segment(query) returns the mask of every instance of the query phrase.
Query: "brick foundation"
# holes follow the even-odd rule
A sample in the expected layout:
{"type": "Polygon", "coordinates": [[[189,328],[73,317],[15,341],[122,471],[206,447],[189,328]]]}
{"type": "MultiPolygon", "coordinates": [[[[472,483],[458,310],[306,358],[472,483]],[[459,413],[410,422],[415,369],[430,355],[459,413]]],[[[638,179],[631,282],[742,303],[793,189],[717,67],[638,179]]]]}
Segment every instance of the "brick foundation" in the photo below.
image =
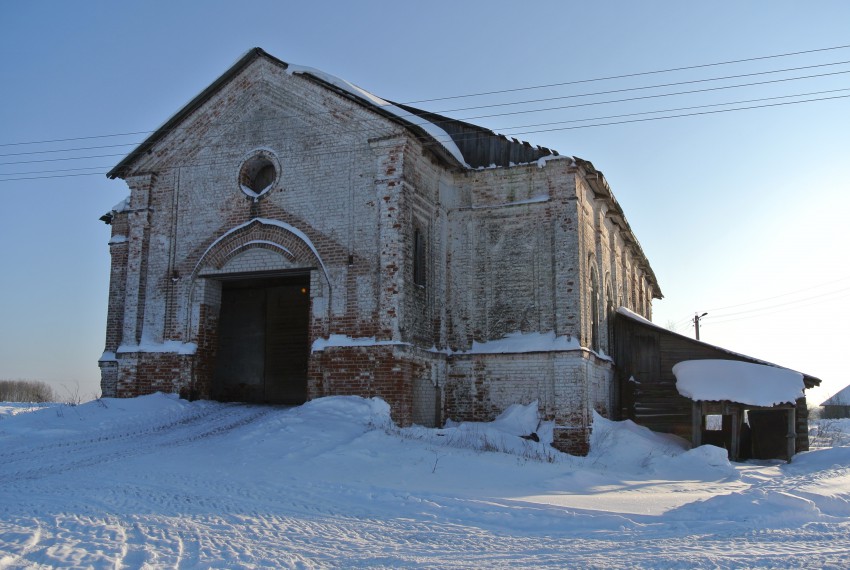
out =
{"type": "MultiPolygon", "coordinates": [[[[190,355],[184,355],[172,353],[124,353],[117,356],[117,380],[115,384],[115,397],[132,397],[160,392],[169,393],[178,393],[185,392],[191,384],[192,368],[194,357],[190,355]]],[[[116,368],[110,363],[110,371],[116,368]]]]}
{"type": "Polygon", "coordinates": [[[553,434],[553,441],[552,446],[560,451],[578,456],[585,456],[589,453],[590,447],[590,429],[581,427],[574,428],[556,427],[553,434]]]}
{"type": "Polygon", "coordinates": [[[441,424],[439,389],[432,380],[432,367],[438,365],[405,349],[390,345],[330,347],[312,354],[310,361],[308,393],[310,399],[332,395],[353,395],[365,397],[379,397],[390,405],[393,422],[405,427],[415,423],[432,427],[441,424]]]}

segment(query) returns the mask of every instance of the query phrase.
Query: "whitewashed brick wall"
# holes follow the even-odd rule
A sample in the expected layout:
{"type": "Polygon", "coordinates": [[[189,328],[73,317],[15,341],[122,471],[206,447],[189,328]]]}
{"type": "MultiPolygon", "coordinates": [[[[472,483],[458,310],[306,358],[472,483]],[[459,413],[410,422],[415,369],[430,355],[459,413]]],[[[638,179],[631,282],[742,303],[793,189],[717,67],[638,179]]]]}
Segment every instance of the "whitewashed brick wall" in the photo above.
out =
{"type": "Polygon", "coordinates": [[[621,226],[611,220],[606,199],[595,194],[584,178],[585,172],[569,159],[471,171],[449,165],[425,147],[411,132],[302,75],[289,75],[279,66],[261,57],[229,82],[135,163],[126,179],[131,191],[130,210],[115,215],[112,228],[128,238],[114,249],[107,350],[115,350],[118,336],[125,345],[173,340],[199,344],[197,356],[121,354],[103,365],[103,392],[130,394],[138,374],[151,374],[147,388],[168,386],[167,374],[174,374],[173,389],[194,389],[198,374],[210,374],[222,285],[214,279],[224,274],[299,268],[310,270],[311,340],[336,334],[405,342],[409,349],[334,350],[311,358],[311,395],[323,395],[330,389],[355,392],[360,385],[397,400],[401,422],[433,423],[447,417],[491,419],[511,404],[538,401],[545,417],[586,430],[590,410],[608,411],[612,364],[587,351],[504,355],[446,356],[448,352],[468,350],[474,341],[496,340],[512,332],[548,332],[575,337],[588,346],[590,319],[589,270],[595,266],[600,281],[600,337],[606,339],[607,297],[648,317],[651,291],[639,257],[621,226]],[[256,200],[239,188],[239,167],[253,151],[271,156],[281,169],[272,189],[256,200]],[[425,286],[413,284],[413,234],[416,227],[427,236],[425,286]]]}

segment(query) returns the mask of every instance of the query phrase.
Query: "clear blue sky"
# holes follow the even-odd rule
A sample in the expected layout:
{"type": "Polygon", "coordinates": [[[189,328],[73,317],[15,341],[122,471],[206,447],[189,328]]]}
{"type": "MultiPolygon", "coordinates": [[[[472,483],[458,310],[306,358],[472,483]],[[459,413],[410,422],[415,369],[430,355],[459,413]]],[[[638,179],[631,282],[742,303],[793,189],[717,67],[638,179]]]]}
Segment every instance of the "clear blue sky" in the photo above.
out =
{"type": "MultiPolygon", "coordinates": [[[[98,358],[103,350],[108,280],[108,228],[97,219],[128,193],[124,184],[102,176],[131,146],[24,155],[15,153],[140,142],[142,135],[31,146],[10,143],[154,130],[255,45],[288,62],[321,68],[388,99],[403,102],[556,83],[850,45],[850,1],[692,2],[669,1],[576,3],[460,2],[133,2],[45,2],[8,0],[0,4],[0,145],[0,257],[0,378],[41,379],[90,397],[99,392],[98,358]],[[9,178],[55,175],[44,171],[85,167],[97,174],[13,181],[9,178]],[[63,161],[52,158],[115,155],[63,161]]],[[[417,103],[421,107],[477,123],[588,160],[605,173],[657,275],[666,299],[654,303],[654,321],[692,336],[689,316],[708,311],[700,329],[703,340],[823,378],[825,389],[813,395],[814,402],[850,383],[845,361],[850,313],[850,224],[850,98],[673,119],[565,130],[555,122],[847,89],[803,98],[850,96],[850,64],[808,67],[850,61],[850,48],[798,56],[499,95],[417,103]],[[827,73],[831,76],[618,103],[509,115],[504,113],[827,73]],[[763,72],[805,66],[797,71],[512,106],[480,108],[486,105],[763,72]]],[[[787,98],[736,105],[760,105],[801,99],[787,98]]]]}

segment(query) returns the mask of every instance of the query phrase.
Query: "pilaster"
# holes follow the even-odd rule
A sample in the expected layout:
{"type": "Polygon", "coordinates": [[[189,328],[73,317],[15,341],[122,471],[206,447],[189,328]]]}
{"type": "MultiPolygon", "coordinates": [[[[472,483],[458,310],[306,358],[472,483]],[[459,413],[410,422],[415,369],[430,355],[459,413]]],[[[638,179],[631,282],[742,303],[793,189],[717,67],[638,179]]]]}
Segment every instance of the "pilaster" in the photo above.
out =
{"type": "Polygon", "coordinates": [[[382,340],[401,340],[400,322],[402,322],[404,278],[403,236],[402,217],[403,183],[402,178],[406,140],[403,136],[370,140],[370,145],[376,157],[376,167],[374,184],[378,213],[378,223],[379,257],[378,261],[379,281],[378,308],[379,336],[382,340]]]}
{"type": "Polygon", "coordinates": [[[122,345],[137,345],[140,339],[144,310],[147,263],[148,237],[150,225],[150,213],[149,204],[151,187],[154,181],[154,175],[148,174],[126,178],[127,183],[131,190],[130,207],[128,213],[128,238],[124,320],[123,324],[122,345]]]}

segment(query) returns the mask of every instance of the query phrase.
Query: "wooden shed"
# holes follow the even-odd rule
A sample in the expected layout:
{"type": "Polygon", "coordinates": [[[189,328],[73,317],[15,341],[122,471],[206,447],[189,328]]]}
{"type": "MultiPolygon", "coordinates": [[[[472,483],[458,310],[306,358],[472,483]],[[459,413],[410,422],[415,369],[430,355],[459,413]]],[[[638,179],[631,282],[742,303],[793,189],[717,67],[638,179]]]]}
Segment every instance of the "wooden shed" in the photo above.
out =
{"type": "MultiPolygon", "coordinates": [[[[808,450],[808,413],[805,396],[798,398],[795,403],[781,403],[769,406],[759,406],[726,400],[714,401],[695,401],[678,393],[673,367],[680,362],[699,360],[719,360],[745,362],[787,370],[780,366],[695,340],[660,327],[622,308],[615,313],[612,334],[613,348],[612,355],[616,364],[613,392],[619,419],[630,419],[655,431],[675,434],[697,444],[708,443],[727,448],[732,460],[755,458],[763,459],[778,458],[789,459],[793,453],[808,450]]],[[[817,378],[801,373],[805,389],[813,388],[822,382],[817,378]]]]}

